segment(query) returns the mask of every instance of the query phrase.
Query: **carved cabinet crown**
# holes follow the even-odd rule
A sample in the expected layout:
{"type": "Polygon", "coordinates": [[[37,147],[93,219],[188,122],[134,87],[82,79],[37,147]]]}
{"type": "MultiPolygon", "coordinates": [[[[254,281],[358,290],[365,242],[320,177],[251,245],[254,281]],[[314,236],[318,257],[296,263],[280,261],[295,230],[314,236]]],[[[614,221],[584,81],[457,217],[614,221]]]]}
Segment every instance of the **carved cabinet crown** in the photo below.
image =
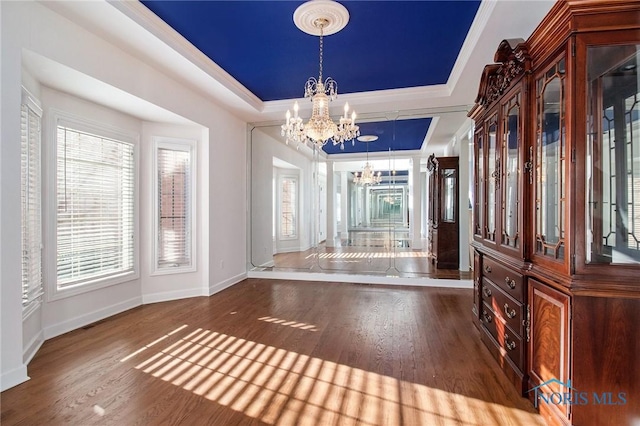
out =
{"type": "Polygon", "coordinates": [[[505,39],[499,45],[494,57],[495,64],[486,65],[482,75],[478,94],[475,100],[476,104],[484,108],[486,108],[506,91],[508,90],[512,82],[521,76],[530,71],[530,59],[526,42],[520,38],[514,39],[505,39]]]}

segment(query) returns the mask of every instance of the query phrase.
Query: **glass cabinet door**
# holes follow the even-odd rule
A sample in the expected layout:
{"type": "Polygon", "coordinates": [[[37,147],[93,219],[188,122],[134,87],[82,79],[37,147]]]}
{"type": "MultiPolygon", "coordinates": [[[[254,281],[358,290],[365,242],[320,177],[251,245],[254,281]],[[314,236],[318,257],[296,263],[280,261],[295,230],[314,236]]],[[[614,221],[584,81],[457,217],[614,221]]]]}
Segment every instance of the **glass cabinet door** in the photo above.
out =
{"type": "Polygon", "coordinates": [[[486,126],[487,132],[487,163],[486,199],[485,212],[486,210],[485,221],[485,240],[496,242],[496,223],[497,211],[496,201],[496,192],[500,177],[500,173],[498,169],[498,159],[497,136],[498,129],[497,114],[489,119],[486,126]]]}
{"type": "Polygon", "coordinates": [[[557,62],[541,76],[536,81],[536,102],[537,114],[535,152],[535,174],[536,178],[535,195],[535,241],[534,254],[543,256],[562,261],[565,257],[565,217],[566,183],[565,179],[566,159],[565,104],[565,58],[557,62]]]}
{"type": "Polygon", "coordinates": [[[475,159],[475,169],[473,210],[474,220],[473,219],[474,235],[477,238],[482,238],[483,232],[484,210],[483,212],[484,200],[485,176],[484,171],[484,133],[482,128],[475,135],[474,153],[475,159]]]}
{"type": "Polygon", "coordinates": [[[455,168],[444,168],[442,171],[442,204],[441,208],[442,214],[442,222],[451,223],[456,223],[457,186],[457,172],[455,168]]]}
{"type": "Polygon", "coordinates": [[[502,127],[503,137],[502,155],[503,167],[503,179],[501,203],[502,208],[501,225],[501,245],[513,248],[520,248],[519,233],[519,207],[520,203],[519,184],[520,173],[519,150],[521,145],[520,122],[521,111],[520,107],[521,95],[519,91],[503,105],[502,116],[503,123],[502,127]]]}
{"type": "Polygon", "coordinates": [[[587,187],[585,251],[587,264],[640,264],[640,83],[638,69],[640,62],[640,45],[630,44],[625,45],[588,47],[587,52],[587,138],[586,181],[587,187]]]}

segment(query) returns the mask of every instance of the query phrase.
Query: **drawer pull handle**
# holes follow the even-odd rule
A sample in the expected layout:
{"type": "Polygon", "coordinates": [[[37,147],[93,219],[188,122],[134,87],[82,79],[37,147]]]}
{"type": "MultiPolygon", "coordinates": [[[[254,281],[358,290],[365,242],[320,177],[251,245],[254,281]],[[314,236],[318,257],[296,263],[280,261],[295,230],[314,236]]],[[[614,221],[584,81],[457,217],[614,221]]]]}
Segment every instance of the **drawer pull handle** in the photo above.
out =
{"type": "Polygon", "coordinates": [[[504,311],[507,317],[510,319],[514,318],[516,316],[516,312],[515,309],[509,308],[508,304],[506,302],[504,306],[504,311]]]}
{"type": "Polygon", "coordinates": [[[505,276],[505,282],[511,290],[515,289],[516,285],[516,284],[515,280],[511,279],[507,276],[506,278],[505,276]]]}
{"type": "Polygon", "coordinates": [[[492,271],[491,267],[488,265],[487,264],[484,268],[484,271],[487,273],[491,273],[492,271]]]}
{"type": "Polygon", "coordinates": [[[505,348],[510,351],[514,350],[516,347],[516,342],[512,340],[513,341],[509,341],[509,336],[505,332],[504,336],[504,340],[505,348]]]}
{"type": "Polygon", "coordinates": [[[483,310],[482,316],[484,321],[487,323],[491,323],[492,319],[491,315],[488,314],[486,310],[483,310]]]}
{"type": "Polygon", "coordinates": [[[487,298],[491,297],[492,293],[490,289],[486,287],[483,287],[483,295],[487,298]]]}

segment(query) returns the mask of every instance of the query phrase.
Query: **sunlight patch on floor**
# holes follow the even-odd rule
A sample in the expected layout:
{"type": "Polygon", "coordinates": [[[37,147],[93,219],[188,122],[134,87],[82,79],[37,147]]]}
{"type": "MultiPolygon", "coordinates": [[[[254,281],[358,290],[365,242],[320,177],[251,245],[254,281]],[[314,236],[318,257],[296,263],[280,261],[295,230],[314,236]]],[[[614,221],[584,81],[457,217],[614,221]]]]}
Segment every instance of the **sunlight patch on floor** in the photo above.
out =
{"type": "Polygon", "coordinates": [[[259,318],[257,320],[266,322],[299,329],[309,331],[317,331],[317,327],[315,325],[299,322],[276,318],[274,317],[267,316],[259,318]]]}
{"type": "MultiPolygon", "coordinates": [[[[519,425],[536,424],[535,415],[524,411],[407,381],[399,380],[391,377],[217,332],[198,328],[189,332],[182,326],[171,333],[184,332],[185,336],[137,362],[136,369],[265,423],[275,425],[309,424],[314,425],[348,425],[352,424],[375,425],[425,425],[432,424],[479,425],[496,424],[507,414],[519,425]]],[[[128,360],[157,344],[160,339],[125,357],[122,361],[128,360]]],[[[263,317],[258,320],[276,323],[277,318],[263,317]]],[[[282,325],[304,324],[286,320],[282,325]]]]}
{"type": "Polygon", "coordinates": [[[316,257],[320,259],[357,259],[380,258],[428,258],[428,252],[418,251],[408,251],[406,252],[356,252],[316,253],[306,256],[305,259],[315,258],[316,257]]]}

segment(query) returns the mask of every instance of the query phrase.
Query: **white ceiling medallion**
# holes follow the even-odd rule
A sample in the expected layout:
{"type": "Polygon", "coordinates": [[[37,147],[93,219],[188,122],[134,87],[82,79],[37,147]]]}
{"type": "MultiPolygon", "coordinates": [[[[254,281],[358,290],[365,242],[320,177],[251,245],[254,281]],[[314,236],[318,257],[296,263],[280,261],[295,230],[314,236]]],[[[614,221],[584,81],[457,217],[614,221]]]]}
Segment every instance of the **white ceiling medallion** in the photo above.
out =
{"type": "Polygon", "coordinates": [[[349,14],[346,8],[342,5],[332,0],[311,0],[299,6],[294,12],[293,19],[296,26],[303,32],[316,36],[320,36],[320,29],[316,23],[318,19],[326,20],[327,23],[323,26],[322,31],[325,36],[331,35],[336,33],[343,29],[347,24],[349,20],[349,14]]]}

